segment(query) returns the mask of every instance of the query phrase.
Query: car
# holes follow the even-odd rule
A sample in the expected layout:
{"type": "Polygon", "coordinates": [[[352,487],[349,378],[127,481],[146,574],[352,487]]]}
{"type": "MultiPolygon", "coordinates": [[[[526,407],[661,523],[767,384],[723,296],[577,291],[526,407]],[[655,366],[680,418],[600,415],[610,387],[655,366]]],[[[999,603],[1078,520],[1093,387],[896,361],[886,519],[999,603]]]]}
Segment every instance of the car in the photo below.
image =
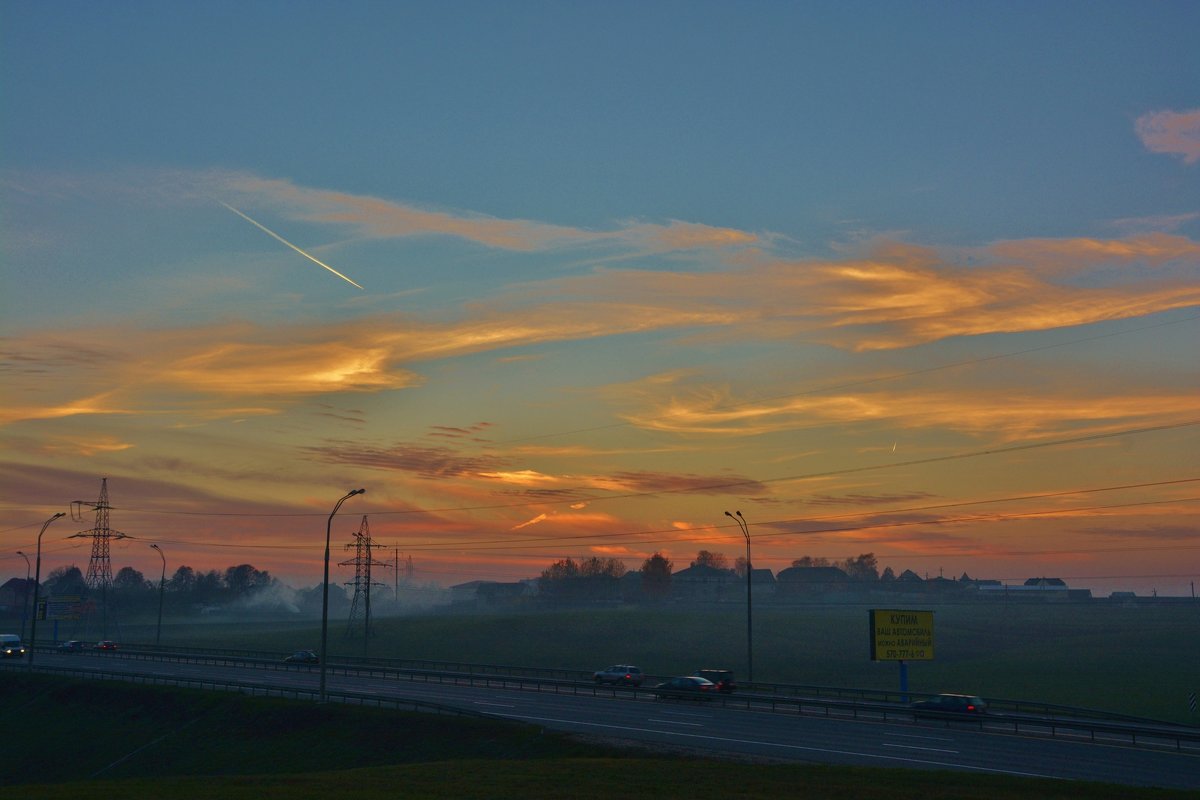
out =
{"type": "Polygon", "coordinates": [[[610,683],[616,685],[624,685],[639,686],[643,683],[644,677],[641,669],[632,665],[614,665],[593,673],[593,679],[598,684],[610,683]]]}
{"type": "Polygon", "coordinates": [[[703,677],[695,676],[683,676],[670,679],[655,686],[653,691],[658,699],[684,699],[707,700],[715,699],[719,693],[717,685],[703,677]]]}
{"type": "Polygon", "coordinates": [[[111,640],[100,640],[94,647],[94,649],[104,651],[113,651],[117,650],[117,644],[111,640]]]}
{"type": "Polygon", "coordinates": [[[84,642],[77,640],[68,640],[59,644],[57,649],[61,652],[82,652],[84,649],[84,642]]]}
{"type": "Polygon", "coordinates": [[[315,651],[311,650],[301,650],[293,653],[282,660],[287,663],[297,663],[314,664],[319,663],[319,657],[315,651]]]}
{"type": "Polygon", "coordinates": [[[27,649],[22,643],[19,636],[12,634],[0,634],[0,656],[6,657],[22,657],[27,654],[27,649]]]}
{"type": "Polygon", "coordinates": [[[726,669],[702,669],[694,673],[698,676],[706,679],[713,683],[717,686],[718,691],[725,692],[732,692],[737,688],[733,671],[726,669]]]}
{"type": "Polygon", "coordinates": [[[969,716],[985,714],[987,710],[987,703],[980,697],[971,695],[943,693],[933,696],[926,700],[916,702],[911,705],[915,717],[941,717],[947,715],[965,715],[969,716]]]}

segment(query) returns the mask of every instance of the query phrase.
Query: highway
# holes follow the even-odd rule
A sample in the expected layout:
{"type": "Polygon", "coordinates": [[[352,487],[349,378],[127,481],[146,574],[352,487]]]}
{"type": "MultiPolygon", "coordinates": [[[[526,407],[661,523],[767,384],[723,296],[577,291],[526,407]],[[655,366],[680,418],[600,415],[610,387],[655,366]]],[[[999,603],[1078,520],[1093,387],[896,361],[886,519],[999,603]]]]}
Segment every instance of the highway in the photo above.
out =
{"type": "MultiPolygon", "coordinates": [[[[619,691],[573,694],[344,674],[332,665],[327,672],[329,691],[422,701],[542,726],[548,729],[598,736],[618,742],[680,747],[715,755],[814,763],[947,770],[1200,790],[1200,748],[1189,746],[1181,750],[1063,738],[1017,736],[963,723],[892,718],[884,722],[779,713],[693,701],[665,701],[619,691]]],[[[37,666],[93,669],[165,678],[243,682],[312,691],[317,689],[319,668],[258,669],[247,666],[133,659],[116,654],[37,654],[37,666]]]]}

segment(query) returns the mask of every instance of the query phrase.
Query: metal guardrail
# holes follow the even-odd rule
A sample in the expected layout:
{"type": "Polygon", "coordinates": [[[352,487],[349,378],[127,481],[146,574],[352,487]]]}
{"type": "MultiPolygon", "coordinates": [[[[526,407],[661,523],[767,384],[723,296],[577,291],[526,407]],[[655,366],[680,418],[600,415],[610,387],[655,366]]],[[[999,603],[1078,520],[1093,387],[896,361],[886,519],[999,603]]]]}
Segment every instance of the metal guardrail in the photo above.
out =
{"type": "MultiPolygon", "coordinates": [[[[704,701],[756,711],[844,718],[867,721],[903,720],[914,723],[927,719],[951,727],[971,727],[994,732],[1026,736],[1068,737],[1097,743],[1102,738],[1116,743],[1164,747],[1173,743],[1175,750],[1200,753],[1200,729],[1152,721],[1103,720],[1086,717],[1059,717],[1016,713],[988,714],[972,717],[964,715],[923,713],[919,718],[908,705],[878,700],[795,696],[766,692],[739,692],[705,696],[704,701]]],[[[417,669],[354,663],[329,663],[327,671],[363,677],[546,692],[645,699],[658,697],[654,688],[595,684],[589,676],[586,680],[440,669],[417,669]]],[[[123,651],[91,653],[94,657],[209,664],[284,671],[313,672],[316,665],[284,662],[276,658],[268,659],[186,653],[123,651]]],[[[151,676],[155,682],[218,687],[248,685],[239,681],[151,676]]],[[[301,689],[283,689],[283,693],[315,698],[317,692],[301,689]]],[[[377,699],[372,694],[338,693],[343,696],[377,699]]],[[[78,668],[77,672],[106,674],[106,671],[78,668]]],[[[46,671],[74,669],[47,667],[46,671]]],[[[280,688],[251,684],[273,690],[280,688]]],[[[23,665],[3,665],[23,669],[23,665]]]]}
{"type": "MultiPolygon", "coordinates": [[[[109,680],[152,685],[165,685],[221,691],[234,691],[252,696],[276,697],[317,701],[320,697],[319,690],[233,680],[179,676],[166,676],[143,673],[90,669],[83,667],[61,667],[35,664],[34,671],[38,673],[97,680],[109,680]]],[[[346,704],[381,707],[458,716],[498,719],[498,717],[484,712],[412,698],[388,697],[368,693],[326,690],[325,696],[329,700],[346,704]]],[[[26,672],[27,665],[0,663],[0,670],[26,672]]]]}
{"type": "MultiPolygon", "coordinates": [[[[489,675],[503,675],[583,681],[592,681],[592,671],[463,662],[451,662],[421,659],[399,659],[332,655],[328,666],[343,666],[355,668],[379,667],[385,670],[427,670],[489,675]]],[[[883,703],[906,703],[911,699],[926,699],[935,693],[799,684],[740,681],[739,689],[760,694],[777,694],[795,697],[872,700],[883,703]]],[[[1096,709],[1028,700],[984,697],[990,707],[1017,713],[1034,713],[1046,716],[1093,719],[1109,722],[1123,722],[1157,726],[1170,726],[1174,724],[1159,720],[1096,709]]],[[[148,644],[126,643],[121,645],[120,653],[126,656],[148,654],[213,656],[269,662],[282,660],[284,655],[276,651],[191,647],[166,650],[148,644]]],[[[647,683],[661,681],[673,676],[657,676],[646,674],[647,683]]],[[[41,643],[37,651],[54,651],[53,647],[41,643]]]]}

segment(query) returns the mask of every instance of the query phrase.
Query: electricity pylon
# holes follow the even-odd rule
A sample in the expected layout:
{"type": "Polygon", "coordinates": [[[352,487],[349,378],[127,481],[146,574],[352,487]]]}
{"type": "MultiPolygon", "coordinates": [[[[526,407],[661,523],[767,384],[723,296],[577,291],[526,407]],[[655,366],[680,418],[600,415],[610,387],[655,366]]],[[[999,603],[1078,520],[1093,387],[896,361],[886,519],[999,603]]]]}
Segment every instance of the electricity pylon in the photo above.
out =
{"type": "Polygon", "coordinates": [[[82,501],[73,501],[72,506],[72,518],[82,523],[82,508],[86,505],[95,510],[95,522],[93,528],[75,533],[71,538],[92,538],[91,555],[85,579],[85,583],[89,590],[99,589],[101,612],[101,639],[108,639],[108,593],[113,581],[110,554],[110,543],[112,539],[127,538],[123,532],[112,530],[109,523],[110,509],[106,478],[102,478],[100,495],[95,504],[82,501]]]}
{"type": "Polygon", "coordinates": [[[370,592],[372,587],[384,585],[371,580],[371,566],[388,566],[383,562],[375,561],[372,556],[373,542],[369,533],[368,517],[364,515],[358,531],[353,534],[354,541],[344,546],[346,549],[355,548],[355,558],[339,563],[339,567],[353,565],[355,569],[355,579],[345,585],[355,587],[345,637],[352,638],[357,635],[356,622],[360,618],[363,622],[362,629],[365,649],[366,643],[374,634],[371,624],[370,605],[370,592]]]}

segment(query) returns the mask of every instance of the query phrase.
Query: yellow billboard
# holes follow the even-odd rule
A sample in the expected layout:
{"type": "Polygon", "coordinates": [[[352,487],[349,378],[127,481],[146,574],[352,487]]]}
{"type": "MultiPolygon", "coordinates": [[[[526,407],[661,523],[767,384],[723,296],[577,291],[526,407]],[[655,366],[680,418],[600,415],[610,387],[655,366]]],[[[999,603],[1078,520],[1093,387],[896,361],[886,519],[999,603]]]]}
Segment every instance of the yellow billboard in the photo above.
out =
{"type": "Polygon", "coordinates": [[[895,661],[930,660],[934,659],[933,611],[907,610],[888,610],[874,609],[869,611],[870,623],[870,648],[872,661],[895,661]]]}

